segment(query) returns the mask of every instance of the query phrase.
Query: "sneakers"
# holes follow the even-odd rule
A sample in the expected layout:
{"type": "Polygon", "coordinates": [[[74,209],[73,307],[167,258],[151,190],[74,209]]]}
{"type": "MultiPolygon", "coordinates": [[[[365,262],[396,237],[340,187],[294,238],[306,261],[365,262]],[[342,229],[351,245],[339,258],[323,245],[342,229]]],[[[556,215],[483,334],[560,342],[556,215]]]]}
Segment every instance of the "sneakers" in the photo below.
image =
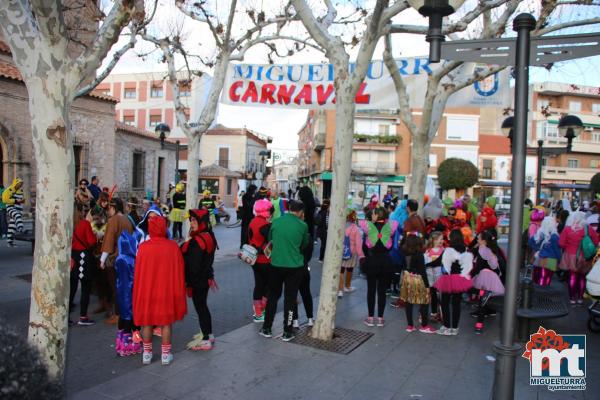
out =
{"type": "Polygon", "coordinates": [[[430,326],[422,326],[419,330],[419,332],[423,333],[430,334],[436,333],[436,330],[430,326]]]}
{"type": "Polygon", "coordinates": [[[415,329],[413,325],[408,325],[406,329],[406,333],[407,332],[411,333],[415,331],[415,329]]]}
{"type": "Polygon", "coordinates": [[[382,318],[378,318],[377,321],[376,326],[379,327],[384,327],[385,325],[385,323],[384,318],[380,317],[382,318]]]}
{"type": "Polygon", "coordinates": [[[151,364],[153,353],[151,352],[145,352],[145,350],[142,354],[142,362],[144,365],[148,365],[151,364]]]}
{"type": "Polygon", "coordinates": [[[459,331],[459,329],[457,328],[453,328],[449,330],[451,331],[450,334],[451,335],[455,336],[458,335],[459,331]]]}
{"type": "Polygon", "coordinates": [[[255,315],[253,315],[253,322],[257,323],[264,322],[264,314],[263,314],[259,316],[255,315]]]}
{"type": "Polygon", "coordinates": [[[272,333],[271,329],[262,328],[259,332],[259,335],[264,336],[262,337],[270,338],[272,337],[272,333]]]}
{"type": "Polygon", "coordinates": [[[82,316],[84,317],[80,317],[78,322],[77,323],[78,325],[83,326],[90,326],[95,325],[95,321],[94,321],[90,319],[86,316],[82,316]]]}
{"type": "Polygon", "coordinates": [[[189,349],[195,351],[200,350],[207,351],[212,349],[213,345],[209,338],[206,340],[201,340],[198,344],[198,345],[192,347],[189,349]]]}
{"type": "Polygon", "coordinates": [[[349,286],[351,287],[346,287],[342,290],[347,293],[351,293],[355,291],[356,289],[355,287],[349,286]]]}
{"type": "Polygon", "coordinates": [[[339,298],[343,298],[344,292],[342,291],[338,291],[337,297],[339,298]]]}
{"type": "Polygon", "coordinates": [[[299,323],[297,319],[293,320],[292,326],[293,328],[298,329],[299,327],[299,323]]]}
{"type": "Polygon", "coordinates": [[[375,326],[374,319],[373,317],[368,317],[363,321],[366,326],[371,327],[375,326]]]}
{"type": "Polygon", "coordinates": [[[444,335],[447,336],[452,335],[452,329],[450,328],[444,327],[446,326],[442,326],[435,332],[440,335],[444,335]]]}
{"type": "Polygon", "coordinates": [[[208,335],[209,337],[209,341],[213,344],[214,344],[216,340],[214,334],[210,334],[208,335]]]}
{"type": "Polygon", "coordinates": [[[171,353],[163,353],[161,357],[161,364],[164,365],[170,365],[170,364],[173,360],[173,354],[171,353]]]}
{"type": "Polygon", "coordinates": [[[314,326],[314,322],[313,318],[308,318],[308,323],[306,324],[310,327],[314,326]]]}
{"type": "Polygon", "coordinates": [[[282,340],[285,342],[288,342],[294,339],[295,337],[295,335],[293,333],[289,332],[284,332],[282,336],[282,340]]]}
{"type": "Polygon", "coordinates": [[[483,323],[479,322],[475,324],[475,333],[477,334],[481,334],[483,329],[483,323]]]}

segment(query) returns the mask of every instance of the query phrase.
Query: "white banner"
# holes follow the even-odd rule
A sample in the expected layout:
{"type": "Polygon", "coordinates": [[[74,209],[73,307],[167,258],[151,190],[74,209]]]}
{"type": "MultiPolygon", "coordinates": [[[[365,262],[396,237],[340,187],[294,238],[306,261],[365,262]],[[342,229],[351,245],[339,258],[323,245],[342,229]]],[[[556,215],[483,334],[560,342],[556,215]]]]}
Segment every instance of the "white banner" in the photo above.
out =
{"type": "MultiPolygon", "coordinates": [[[[331,109],[335,107],[335,101],[333,81],[334,75],[332,66],[327,64],[282,65],[237,64],[230,64],[220,102],[225,104],[246,106],[315,109],[331,109]]],[[[505,70],[465,88],[449,97],[447,107],[507,107],[510,101],[509,94],[509,71],[505,70]]],[[[371,61],[367,75],[356,96],[357,109],[398,109],[398,103],[396,91],[390,75],[383,61],[371,61]]],[[[427,76],[444,64],[429,64],[427,57],[397,59],[398,70],[403,75],[412,108],[422,108],[426,90],[427,76]]],[[[475,69],[485,68],[471,63],[466,63],[453,72],[454,79],[472,75],[475,69]]],[[[442,82],[451,83],[450,77],[446,77],[442,82]]]]}

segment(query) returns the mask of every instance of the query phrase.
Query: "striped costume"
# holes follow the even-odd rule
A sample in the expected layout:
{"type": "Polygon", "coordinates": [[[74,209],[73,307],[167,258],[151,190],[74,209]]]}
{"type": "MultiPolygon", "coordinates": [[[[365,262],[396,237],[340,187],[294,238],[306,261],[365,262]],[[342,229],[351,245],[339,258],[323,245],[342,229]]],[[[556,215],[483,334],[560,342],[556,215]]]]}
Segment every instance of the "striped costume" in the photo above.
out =
{"type": "Polygon", "coordinates": [[[14,246],[14,233],[23,231],[23,222],[22,217],[24,197],[21,187],[23,181],[16,177],[13,182],[2,194],[2,201],[7,205],[8,227],[8,246],[14,246]]]}

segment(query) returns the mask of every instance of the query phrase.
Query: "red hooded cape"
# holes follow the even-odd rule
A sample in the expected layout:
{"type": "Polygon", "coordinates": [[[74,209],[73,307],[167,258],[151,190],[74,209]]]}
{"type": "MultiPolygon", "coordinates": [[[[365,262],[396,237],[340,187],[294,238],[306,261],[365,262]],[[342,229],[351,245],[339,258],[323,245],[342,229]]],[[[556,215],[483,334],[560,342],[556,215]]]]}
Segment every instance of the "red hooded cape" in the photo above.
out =
{"type": "Polygon", "coordinates": [[[139,247],[136,258],[133,291],[133,312],[135,325],[146,326],[155,325],[160,326],[169,325],[183,318],[187,311],[184,266],[184,261],[177,243],[166,238],[167,230],[165,219],[159,216],[149,219],[148,226],[150,239],[142,243],[139,247]]]}

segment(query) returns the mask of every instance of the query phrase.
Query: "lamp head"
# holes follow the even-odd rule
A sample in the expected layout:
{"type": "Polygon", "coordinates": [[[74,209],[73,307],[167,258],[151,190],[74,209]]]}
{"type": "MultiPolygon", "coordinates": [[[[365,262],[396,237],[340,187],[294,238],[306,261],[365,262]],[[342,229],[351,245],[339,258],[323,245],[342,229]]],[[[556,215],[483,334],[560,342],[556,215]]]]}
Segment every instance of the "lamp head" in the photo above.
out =
{"type": "Polygon", "coordinates": [[[408,0],[409,5],[414,8],[422,15],[427,17],[433,15],[434,13],[438,13],[444,16],[450,15],[454,12],[463,4],[465,0],[408,0]]]}
{"type": "Polygon", "coordinates": [[[565,115],[560,118],[558,125],[558,131],[560,135],[570,141],[577,137],[583,130],[583,124],[580,118],[576,116],[572,115],[565,115]]]}
{"type": "Polygon", "coordinates": [[[508,117],[503,121],[501,126],[501,130],[504,136],[512,140],[512,136],[514,127],[514,118],[515,117],[512,116],[508,117]]]}

